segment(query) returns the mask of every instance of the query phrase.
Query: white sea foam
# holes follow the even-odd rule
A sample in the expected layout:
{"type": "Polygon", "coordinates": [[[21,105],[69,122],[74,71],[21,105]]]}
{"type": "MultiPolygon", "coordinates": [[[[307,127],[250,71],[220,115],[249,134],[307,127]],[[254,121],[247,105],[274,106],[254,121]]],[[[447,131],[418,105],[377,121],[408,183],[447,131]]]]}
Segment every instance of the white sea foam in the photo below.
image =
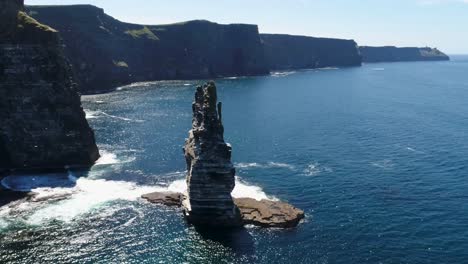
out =
{"type": "Polygon", "coordinates": [[[395,164],[394,164],[392,160],[388,159],[385,159],[383,160],[372,162],[371,163],[372,166],[384,169],[389,169],[393,168],[395,164]]]}
{"type": "MultiPolygon", "coordinates": [[[[119,156],[115,153],[112,153],[101,148],[100,152],[101,156],[97,161],[96,160],[95,166],[104,165],[110,165],[126,163],[133,162],[136,158],[135,156],[131,155],[121,155],[119,154],[123,154],[122,152],[118,152],[119,156]]],[[[129,150],[127,151],[122,151],[125,152],[135,152],[134,150],[129,150]]]]}
{"type": "Polygon", "coordinates": [[[318,70],[337,70],[340,68],[334,67],[325,67],[321,68],[318,68],[318,70]]]}
{"type": "Polygon", "coordinates": [[[406,150],[416,153],[421,154],[425,154],[425,152],[423,151],[417,150],[413,148],[409,147],[406,147],[406,150]]]}
{"type": "MultiPolygon", "coordinates": [[[[187,189],[187,185],[185,179],[176,180],[167,186],[143,186],[130,182],[83,178],[75,179],[71,173],[68,182],[75,185],[71,187],[44,187],[34,188],[37,186],[36,181],[32,180],[32,175],[30,181],[31,185],[29,189],[37,194],[34,199],[26,201],[19,201],[15,204],[11,204],[0,208],[0,229],[8,228],[9,223],[20,221],[29,225],[41,225],[50,221],[58,220],[66,223],[71,222],[80,217],[97,210],[101,211],[113,205],[109,202],[116,201],[137,201],[142,195],[147,193],[168,191],[185,193],[187,189]]],[[[276,198],[267,196],[260,187],[246,184],[236,177],[236,186],[232,193],[233,197],[247,197],[259,200],[265,199],[276,200],[276,198]]],[[[52,179],[42,176],[46,182],[52,179]]],[[[14,186],[8,186],[14,190],[14,186]]]]}
{"type": "Polygon", "coordinates": [[[261,187],[247,184],[238,178],[240,177],[236,177],[236,184],[234,189],[232,193],[231,193],[234,198],[252,198],[258,200],[272,200],[277,201],[278,199],[272,196],[268,196],[263,190],[261,187]]]}
{"type": "Polygon", "coordinates": [[[251,162],[253,163],[237,163],[236,162],[235,167],[243,169],[254,168],[260,168],[264,169],[273,168],[285,168],[291,170],[295,170],[295,166],[290,164],[277,162],[273,162],[261,163],[251,162]]]}
{"type": "Polygon", "coordinates": [[[120,160],[118,159],[116,154],[108,152],[104,150],[102,150],[100,151],[101,157],[96,161],[95,165],[108,165],[120,163],[120,160]]]}
{"type": "MultiPolygon", "coordinates": [[[[79,216],[87,213],[111,201],[119,200],[134,201],[138,199],[142,194],[158,191],[164,191],[163,187],[139,186],[133,183],[127,182],[99,180],[93,180],[82,178],[77,180],[76,185],[71,191],[71,196],[66,200],[46,206],[38,210],[28,217],[26,222],[33,225],[37,225],[50,220],[57,220],[69,222],[79,216]]],[[[42,190],[33,190],[36,192],[41,193],[42,190]]]]}
{"type": "Polygon", "coordinates": [[[386,69],[384,68],[372,68],[373,71],[383,71],[386,69]]]}
{"type": "Polygon", "coordinates": [[[273,77],[283,77],[296,73],[296,71],[288,71],[286,72],[272,72],[270,75],[273,77]]]}
{"type": "Polygon", "coordinates": [[[83,111],[85,111],[86,119],[94,119],[99,117],[99,111],[94,111],[86,109],[83,111]]]}
{"type": "Polygon", "coordinates": [[[142,123],[140,122],[145,122],[145,120],[136,119],[132,119],[124,117],[112,115],[102,111],[94,111],[86,109],[85,110],[86,118],[89,119],[95,119],[103,117],[107,117],[124,121],[131,122],[137,122],[142,123]]]}
{"type": "Polygon", "coordinates": [[[305,170],[304,168],[303,174],[306,176],[314,176],[318,175],[322,173],[329,173],[334,171],[329,167],[325,166],[324,166],[317,162],[315,162],[310,164],[309,164],[305,170]]]}
{"type": "MultiPolygon", "coordinates": [[[[267,200],[278,200],[274,197],[268,196],[262,189],[261,187],[250,185],[244,182],[238,177],[236,177],[235,187],[231,194],[235,198],[252,198],[258,200],[266,199],[267,200]]],[[[172,192],[187,193],[187,184],[185,179],[181,179],[183,180],[179,180],[172,182],[166,190],[172,192]]]]}

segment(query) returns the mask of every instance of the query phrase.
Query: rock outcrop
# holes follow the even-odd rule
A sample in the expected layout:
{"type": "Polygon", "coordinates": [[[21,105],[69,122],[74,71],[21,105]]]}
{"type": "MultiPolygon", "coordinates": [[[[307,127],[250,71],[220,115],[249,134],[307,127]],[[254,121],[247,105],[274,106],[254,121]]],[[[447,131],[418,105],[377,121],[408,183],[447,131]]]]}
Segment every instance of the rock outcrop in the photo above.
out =
{"type": "Polygon", "coordinates": [[[305,216],[303,211],[289,204],[277,201],[263,200],[259,201],[251,198],[236,198],[234,201],[240,210],[243,218],[244,224],[250,224],[263,227],[274,228],[289,228],[297,226],[299,223],[305,216]]]}
{"type": "Polygon", "coordinates": [[[270,69],[275,70],[305,69],[312,68],[339,67],[360,66],[362,61],[359,52],[357,44],[354,40],[348,40],[324,38],[318,38],[303,36],[299,36],[275,34],[261,34],[261,38],[264,43],[265,49],[266,59],[270,69]]]}
{"type": "Polygon", "coordinates": [[[59,31],[64,41],[66,54],[72,63],[80,85],[82,93],[93,93],[109,90],[121,85],[142,81],[181,79],[202,79],[231,76],[260,75],[269,73],[265,60],[263,48],[257,26],[240,24],[223,25],[201,20],[167,25],[140,25],[121,22],[104,13],[104,10],[90,5],[76,5],[72,6],[29,6],[28,11],[31,16],[53,27],[59,31]]]}
{"type": "Polygon", "coordinates": [[[180,207],[182,203],[183,198],[183,194],[179,193],[171,192],[155,192],[153,193],[145,194],[140,197],[152,203],[156,204],[160,204],[168,206],[173,206],[180,207]]]}
{"type": "Polygon", "coordinates": [[[85,118],[85,114],[81,106],[80,97],[76,89],[69,66],[63,55],[57,31],[36,21],[25,13],[22,0],[1,0],[0,5],[0,135],[0,172],[15,169],[55,169],[67,166],[90,166],[98,159],[99,153],[95,142],[94,135],[85,118]]]}
{"type": "Polygon", "coordinates": [[[372,47],[364,46],[360,47],[360,51],[363,58],[363,62],[367,62],[371,63],[378,62],[388,62],[421,61],[439,61],[450,60],[449,56],[440,51],[436,48],[431,48],[427,47],[423,48],[410,47],[404,48],[400,48],[392,46],[380,47],[372,47]]]}
{"type": "Polygon", "coordinates": [[[192,129],[189,133],[189,137],[186,141],[184,149],[188,172],[187,179],[188,190],[187,191],[187,196],[183,203],[186,216],[189,221],[196,225],[221,226],[225,227],[232,226],[242,226],[242,221],[239,210],[233,201],[231,193],[235,185],[235,169],[231,161],[231,147],[224,140],[224,128],[222,123],[221,108],[221,103],[217,103],[217,93],[215,83],[211,82],[197,88],[195,99],[192,107],[193,113],[193,118],[192,129]]]}
{"type": "MultiPolygon", "coordinates": [[[[283,202],[277,201],[263,200],[259,201],[251,198],[233,198],[234,203],[239,208],[243,225],[253,225],[266,228],[291,228],[296,227],[305,216],[303,211],[289,204],[283,202]]],[[[163,192],[157,192],[143,195],[140,197],[151,203],[172,207],[181,207],[182,203],[186,198],[183,193],[163,192]]]]}

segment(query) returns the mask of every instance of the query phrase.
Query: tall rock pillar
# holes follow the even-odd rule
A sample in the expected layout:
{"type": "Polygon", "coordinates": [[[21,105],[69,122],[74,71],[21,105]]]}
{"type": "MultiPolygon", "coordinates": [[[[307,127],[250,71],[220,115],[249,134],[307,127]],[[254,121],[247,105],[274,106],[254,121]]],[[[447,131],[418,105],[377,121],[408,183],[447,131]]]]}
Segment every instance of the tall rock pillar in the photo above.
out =
{"type": "Polygon", "coordinates": [[[195,100],[192,107],[193,111],[193,118],[192,129],[189,133],[189,137],[186,141],[184,151],[187,164],[187,180],[188,190],[187,197],[183,203],[186,216],[189,221],[196,225],[202,225],[224,227],[234,227],[243,225],[239,209],[234,203],[231,193],[235,185],[235,169],[231,161],[231,149],[230,145],[226,144],[223,137],[224,131],[221,115],[221,103],[217,103],[217,94],[216,87],[214,82],[210,82],[202,86],[197,87],[195,96],[195,100]]]}

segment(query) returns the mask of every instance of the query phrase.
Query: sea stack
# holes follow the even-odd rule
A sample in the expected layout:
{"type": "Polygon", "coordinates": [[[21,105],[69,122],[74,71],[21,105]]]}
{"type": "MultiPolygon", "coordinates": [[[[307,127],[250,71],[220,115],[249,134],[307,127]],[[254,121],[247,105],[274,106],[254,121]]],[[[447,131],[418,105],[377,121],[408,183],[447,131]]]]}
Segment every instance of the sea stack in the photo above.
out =
{"type": "Polygon", "coordinates": [[[13,170],[33,170],[62,169],[67,166],[86,167],[91,166],[99,156],[98,148],[95,143],[94,133],[87,123],[70,67],[63,55],[62,48],[57,31],[36,21],[25,13],[23,0],[0,0],[0,121],[1,125],[0,134],[0,171],[7,172],[13,170]]]}
{"type": "Polygon", "coordinates": [[[231,193],[235,185],[235,169],[231,161],[231,146],[224,141],[224,129],[221,116],[221,103],[217,103],[217,90],[214,82],[210,82],[206,84],[198,87],[195,96],[195,100],[192,106],[193,114],[192,129],[189,133],[189,137],[186,141],[184,150],[187,166],[187,183],[188,187],[186,199],[183,202],[184,211],[188,221],[195,225],[223,227],[237,227],[243,224],[240,212],[233,200],[231,193]]]}

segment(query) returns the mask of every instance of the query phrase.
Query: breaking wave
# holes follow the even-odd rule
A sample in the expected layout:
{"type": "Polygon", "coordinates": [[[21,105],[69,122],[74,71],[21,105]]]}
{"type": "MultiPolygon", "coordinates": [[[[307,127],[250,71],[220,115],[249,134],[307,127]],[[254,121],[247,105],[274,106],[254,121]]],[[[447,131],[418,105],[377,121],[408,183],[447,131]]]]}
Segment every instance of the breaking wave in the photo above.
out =
{"type": "Polygon", "coordinates": [[[112,115],[109,114],[102,111],[94,111],[85,109],[86,118],[89,119],[95,119],[103,117],[107,117],[119,120],[130,122],[139,122],[137,123],[145,122],[145,120],[133,119],[112,115]]]}
{"type": "Polygon", "coordinates": [[[306,176],[314,176],[318,175],[322,173],[330,173],[334,171],[329,167],[325,166],[324,166],[317,162],[315,162],[310,164],[303,170],[303,174],[306,176]]]}
{"type": "Polygon", "coordinates": [[[273,77],[284,77],[298,72],[296,71],[289,71],[285,72],[272,72],[271,75],[273,77]]]}
{"type": "MultiPolygon", "coordinates": [[[[261,187],[250,185],[242,180],[238,177],[236,177],[236,182],[235,187],[231,194],[235,198],[252,198],[258,200],[278,200],[275,197],[269,196],[263,191],[261,187]]],[[[187,189],[187,184],[185,179],[177,180],[172,183],[167,187],[167,191],[183,193],[186,193],[187,189]]]]}
{"type": "Polygon", "coordinates": [[[283,168],[291,170],[295,170],[295,166],[290,164],[284,163],[275,162],[259,163],[254,162],[252,163],[236,163],[235,166],[236,167],[241,169],[258,168],[266,169],[271,168],[283,168]]]}
{"type": "MultiPolygon", "coordinates": [[[[131,182],[84,178],[75,178],[71,172],[67,175],[63,174],[32,175],[14,176],[6,177],[2,182],[3,186],[15,191],[31,191],[36,194],[32,198],[19,201],[0,208],[0,230],[8,228],[12,224],[22,223],[26,225],[37,226],[54,221],[68,223],[94,212],[98,212],[103,209],[115,206],[114,201],[124,201],[135,202],[144,194],[154,192],[177,192],[186,193],[187,185],[185,179],[176,180],[165,186],[152,186],[138,185],[131,182]]],[[[232,193],[235,198],[245,197],[260,200],[265,199],[276,200],[276,198],[268,196],[260,187],[247,184],[236,177],[236,186],[232,193]]]]}

